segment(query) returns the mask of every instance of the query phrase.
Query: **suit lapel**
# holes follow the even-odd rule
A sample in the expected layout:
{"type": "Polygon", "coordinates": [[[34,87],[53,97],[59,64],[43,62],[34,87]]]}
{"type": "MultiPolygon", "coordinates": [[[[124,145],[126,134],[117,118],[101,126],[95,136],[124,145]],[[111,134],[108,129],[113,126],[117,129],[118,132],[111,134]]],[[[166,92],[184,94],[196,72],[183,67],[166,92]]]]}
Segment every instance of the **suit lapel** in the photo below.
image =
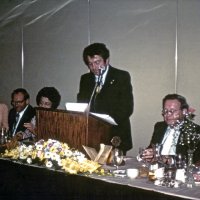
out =
{"type": "Polygon", "coordinates": [[[22,125],[28,120],[26,120],[29,115],[28,112],[29,114],[30,106],[28,105],[27,109],[26,109],[21,118],[18,125],[16,132],[20,129],[24,129],[26,128],[22,125]]]}
{"type": "Polygon", "coordinates": [[[113,68],[114,67],[110,66],[109,67],[105,81],[104,86],[103,84],[102,91],[103,91],[111,86],[116,80],[117,79],[113,76],[114,72],[113,68]]]}
{"type": "Polygon", "coordinates": [[[164,137],[165,133],[167,129],[167,125],[168,124],[164,123],[159,127],[158,133],[160,133],[156,135],[158,135],[157,140],[159,144],[161,144],[164,137]]]}

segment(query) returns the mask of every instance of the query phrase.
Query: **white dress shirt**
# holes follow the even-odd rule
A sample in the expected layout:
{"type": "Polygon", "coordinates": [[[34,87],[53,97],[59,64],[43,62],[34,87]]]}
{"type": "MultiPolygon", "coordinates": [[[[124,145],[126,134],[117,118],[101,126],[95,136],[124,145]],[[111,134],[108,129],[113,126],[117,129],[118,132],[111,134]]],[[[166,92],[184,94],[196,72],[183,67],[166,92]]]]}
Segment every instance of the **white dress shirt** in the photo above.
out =
{"type": "MultiPolygon", "coordinates": [[[[101,85],[103,85],[105,82],[106,77],[109,67],[109,66],[108,64],[105,68],[107,69],[103,72],[101,81],[101,85]]],[[[99,76],[97,75],[95,75],[95,82],[98,82],[99,76]]]]}
{"type": "Polygon", "coordinates": [[[181,124],[178,125],[178,126],[171,128],[173,127],[168,126],[168,127],[165,133],[164,137],[162,141],[162,148],[161,155],[175,155],[176,153],[176,147],[180,133],[180,128],[181,124]]]}
{"type": "Polygon", "coordinates": [[[20,113],[19,111],[19,115],[18,122],[17,120],[13,133],[13,137],[15,135],[16,131],[17,128],[22,117],[24,113],[28,107],[28,104],[24,109],[24,111],[23,109],[20,113]]]}

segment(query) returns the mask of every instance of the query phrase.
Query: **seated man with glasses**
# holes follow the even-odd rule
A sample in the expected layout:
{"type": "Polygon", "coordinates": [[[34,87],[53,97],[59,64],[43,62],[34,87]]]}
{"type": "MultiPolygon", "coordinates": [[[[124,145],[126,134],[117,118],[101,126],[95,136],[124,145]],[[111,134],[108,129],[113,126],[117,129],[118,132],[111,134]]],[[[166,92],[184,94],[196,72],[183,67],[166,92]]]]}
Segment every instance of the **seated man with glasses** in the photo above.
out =
{"type": "MultiPolygon", "coordinates": [[[[186,117],[189,115],[189,106],[186,100],[183,96],[176,94],[168,94],[163,98],[162,105],[163,109],[162,114],[164,121],[155,123],[154,130],[150,143],[147,149],[145,149],[142,155],[142,159],[150,162],[154,160],[153,149],[152,147],[156,145],[156,144],[160,146],[160,153],[163,158],[166,158],[166,156],[174,156],[180,154],[187,157],[187,152],[188,148],[194,148],[195,152],[194,151],[193,162],[195,163],[200,160],[200,126],[194,123],[186,117]],[[186,134],[194,134],[186,138],[186,134]],[[190,127],[186,127],[189,123],[190,127]],[[194,146],[195,143],[195,148],[194,146]]],[[[167,158],[166,161],[167,163],[167,158]]]]}
{"type": "Polygon", "coordinates": [[[11,103],[13,107],[9,112],[8,120],[9,126],[9,131],[10,137],[14,137],[18,136],[19,139],[26,139],[30,137],[31,139],[31,135],[29,133],[28,137],[26,133],[25,135],[26,126],[25,128],[24,123],[26,123],[30,122],[32,118],[36,115],[35,109],[29,104],[30,102],[30,97],[28,93],[25,89],[21,88],[18,88],[13,91],[11,95],[11,103]]]}

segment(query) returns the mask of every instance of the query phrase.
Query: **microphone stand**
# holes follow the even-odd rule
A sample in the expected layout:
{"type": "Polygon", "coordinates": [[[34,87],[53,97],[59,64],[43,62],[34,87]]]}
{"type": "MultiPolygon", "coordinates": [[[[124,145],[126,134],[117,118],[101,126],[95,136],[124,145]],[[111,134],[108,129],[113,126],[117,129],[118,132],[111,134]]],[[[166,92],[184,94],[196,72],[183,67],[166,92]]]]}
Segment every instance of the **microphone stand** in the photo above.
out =
{"type": "Polygon", "coordinates": [[[95,85],[90,98],[89,101],[88,105],[85,111],[86,117],[87,122],[86,120],[87,126],[87,134],[88,136],[89,122],[89,116],[91,104],[97,89],[97,87],[99,87],[101,83],[103,73],[101,72],[103,72],[102,69],[99,69],[99,74],[97,82],[95,80],[95,85]]]}
{"type": "Polygon", "coordinates": [[[88,136],[89,128],[89,116],[91,104],[93,98],[96,90],[98,86],[98,82],[96,82],[93,90],[91,96],[87,107],[85,111],[86,117],[86,125],[87,131],[86,129],[87,133],[87,137],[88,136]]]}
{"type": "Polygon", "coordinates": [[[85,112],[88,118],[89,114],[92,100],[94,97],[94,95],[97,89],[98,86],[99,88],[103,77],[103,72],[102,68],[99,68],[99,74],[97,82],[95,80],[95,85],[90,98],[88,105],[85,112]]]}
{"type": "Polygon", "coordinates": [[[85,112],[88,118],[89,115],[91,104],[93,98],[96,90],[99,84],[100,83],[96,82],[93,90],[91,96],[87,107],[85,111],[85,112]]]}

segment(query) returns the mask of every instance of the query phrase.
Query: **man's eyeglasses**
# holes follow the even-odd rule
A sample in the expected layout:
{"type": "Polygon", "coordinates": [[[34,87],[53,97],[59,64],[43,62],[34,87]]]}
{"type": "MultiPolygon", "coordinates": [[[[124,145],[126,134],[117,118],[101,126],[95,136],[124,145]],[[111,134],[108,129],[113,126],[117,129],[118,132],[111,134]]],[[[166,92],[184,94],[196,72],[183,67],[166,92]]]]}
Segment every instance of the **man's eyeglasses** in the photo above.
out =
{"type": "Polygon", "coordinates": [[[165,109],[163,110],[162,111],[162,115],[164,116],[169,114],[172,115],[177,112],[181,110],[180,109],[176,110],[169,110],[165,109]]]}
{"type": "Polygon", "coordinates": [[[26,100],[22,100],[20,101],[12,101],[12,103],[11,101],[12,105],[21,104],[26,100]]]}

